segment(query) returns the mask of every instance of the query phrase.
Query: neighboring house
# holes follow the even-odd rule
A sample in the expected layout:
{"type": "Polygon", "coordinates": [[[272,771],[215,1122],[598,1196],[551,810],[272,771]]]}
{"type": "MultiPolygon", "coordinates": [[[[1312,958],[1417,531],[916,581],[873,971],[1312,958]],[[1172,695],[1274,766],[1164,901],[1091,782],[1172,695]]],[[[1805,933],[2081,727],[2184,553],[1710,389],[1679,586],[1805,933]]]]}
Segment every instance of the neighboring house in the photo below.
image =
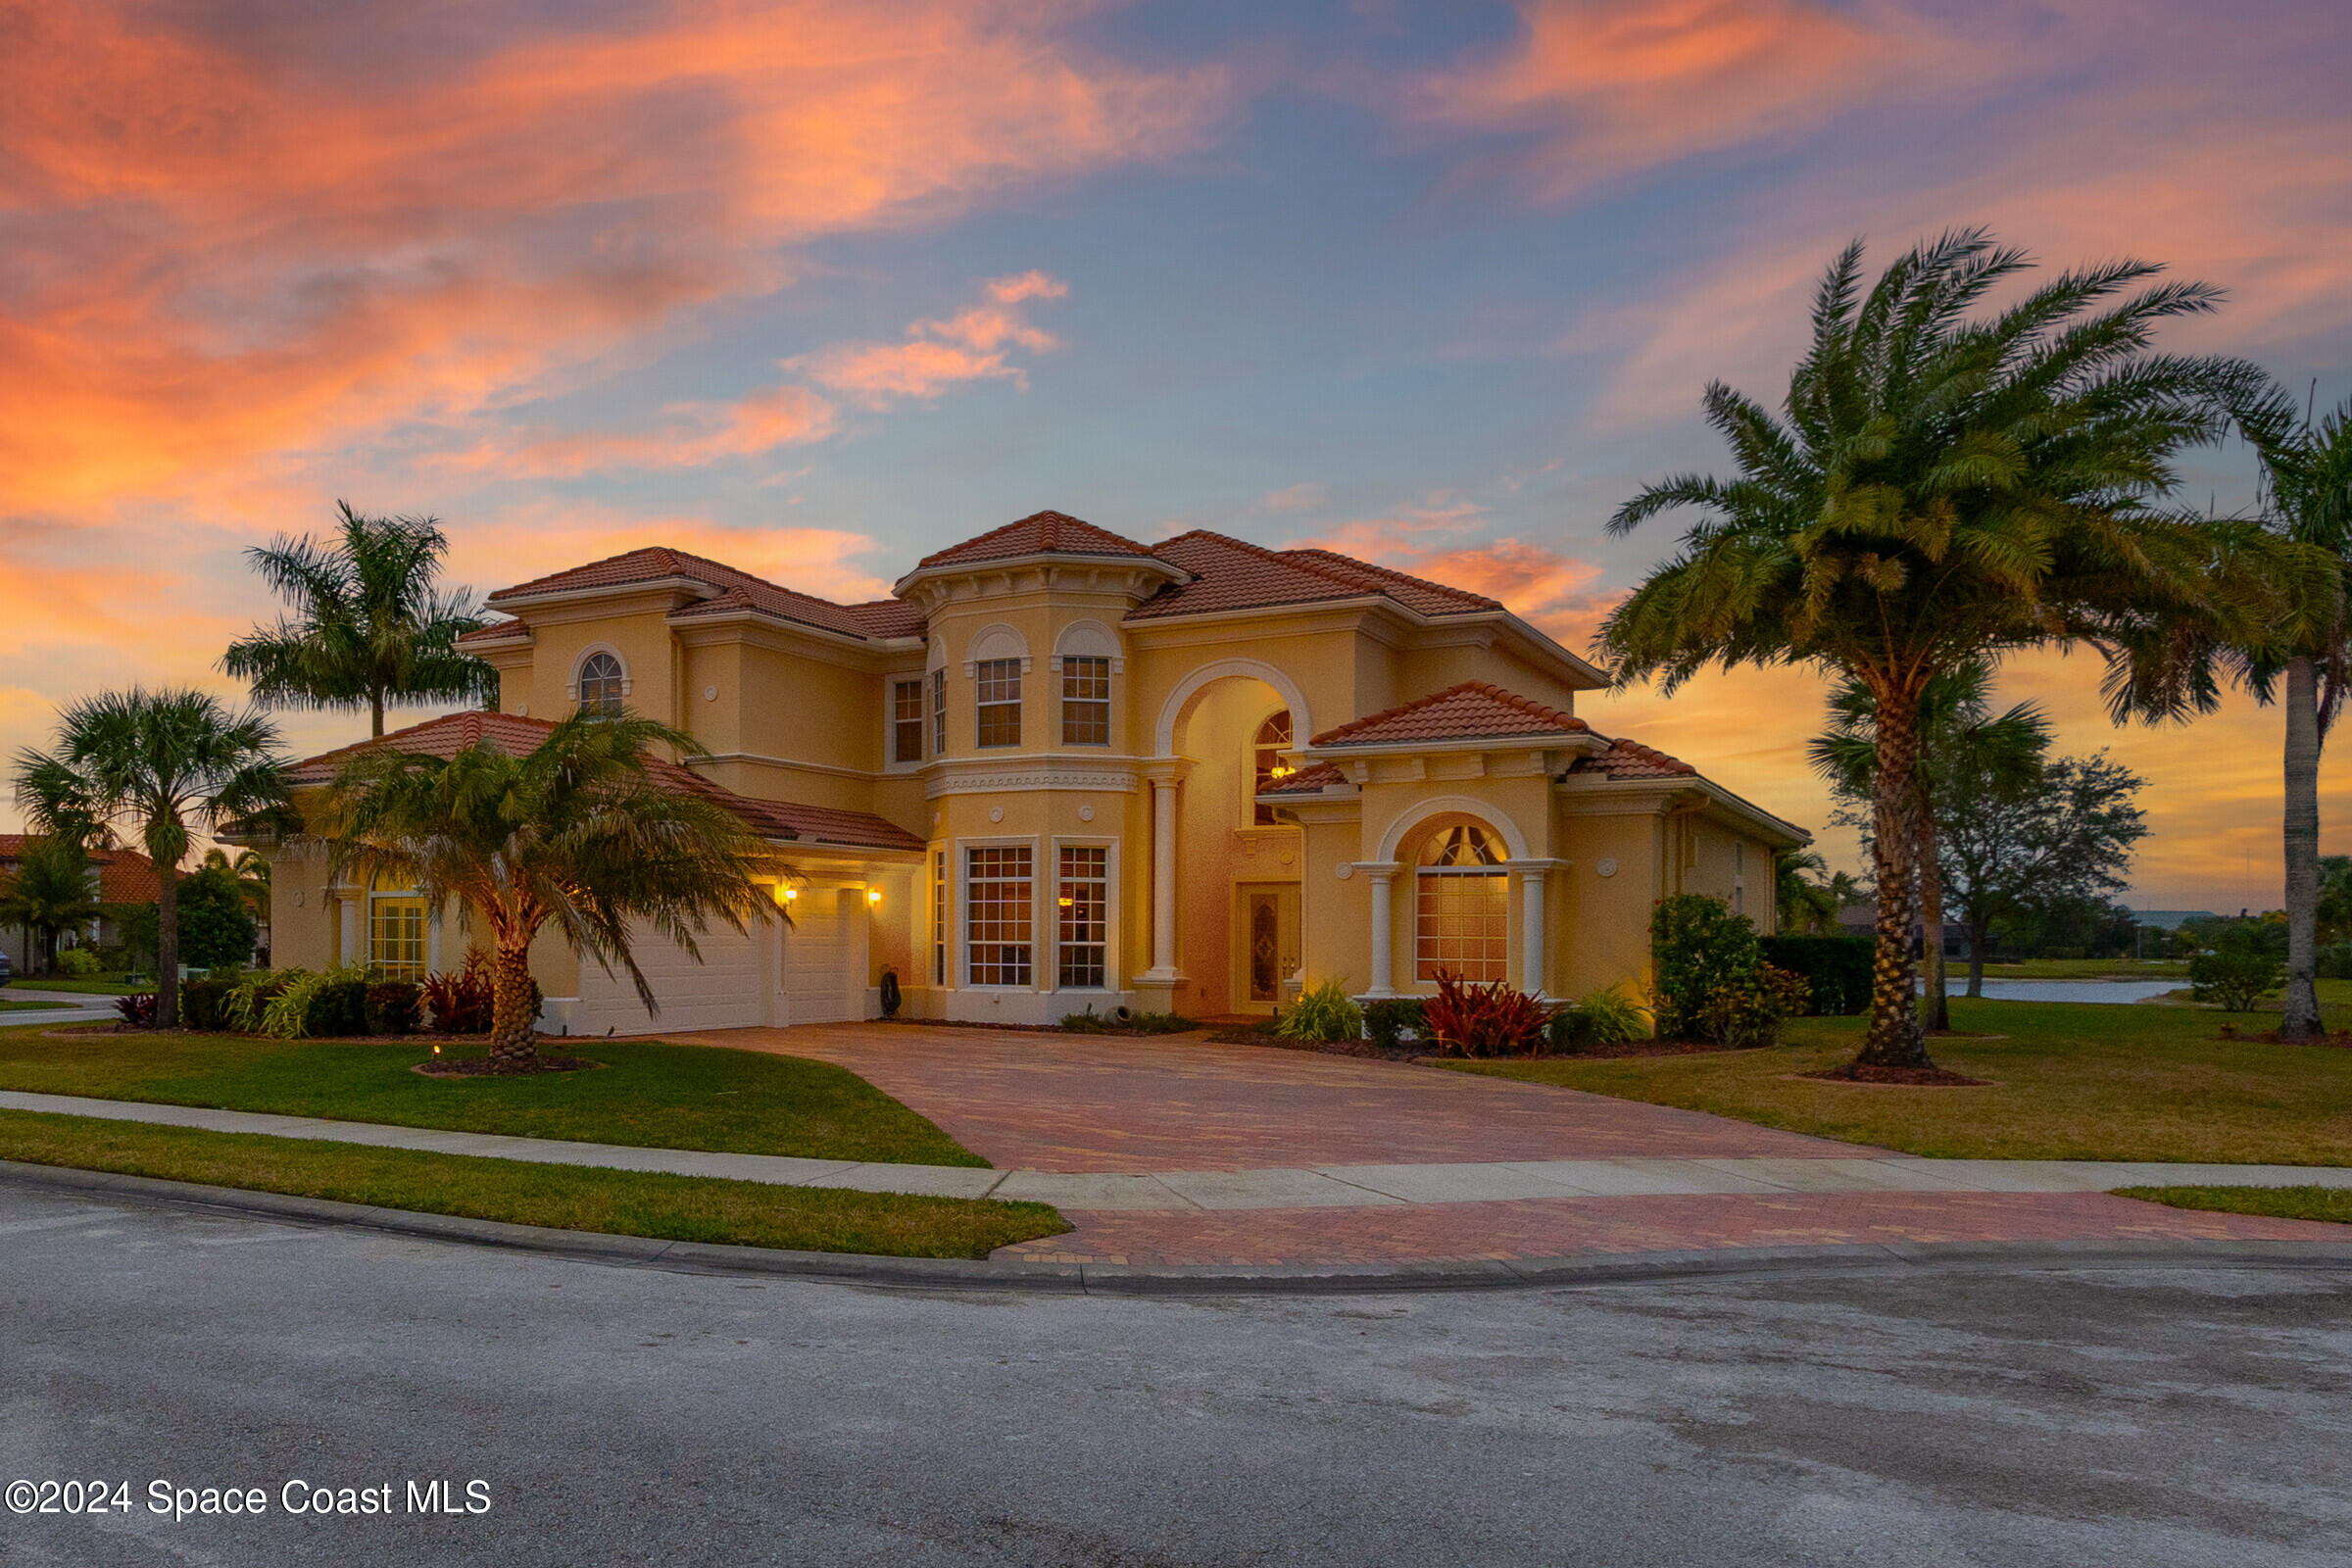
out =
{"type": "MultiPolygon", "coordinates": [[[[1771,927],[1775,854],[1808,836],[1656,750],[1595,733],[1572,710],[1604,674],[1491,599],[1318,550],[1270,550],[1203,531],[1149,546],[1048,511],[925,557],[883,602],[836,605],[672,549],[644,549],[497,591],[487,603],[514,617],[465,639],[501,672],[499,712],[456,714],[388,736],[386,744],[444,756],[476,738],[527,748],[558,715],[628,709],[689,730],[709,752],[679,777],[722,794],[807,879],[776,894],[794,923],[704,939],[701,965],[658,938],[637,948],[671,1028],[870,1017],[887,967],[915,1016],[1037,1023],[1086,1008],[1263,1014],[1307,984],[1338,978],[1361,996],[1429,993],[1439,969],[1562,996],[1647,977],[1651,906],[1679,890],[1714,894],[1771,927]]],[[[319,847],[299,840],[271,851],[278,964],[367,960],[407,975],[455,962],[466,938],[406,889],[330,885],[319,847]]],[[[647,1027],[630,986],[546,940],[533,957],[551,1027],[590,1033],[647,1027]]],[[[303,765],[302,783],[322,783],[338,764],[334,753],[303,765]]]]}
{"type": "Polygon", "coordinates": [[[2209,920],[2219,918],[2212,910],[2133,910],[2136,923],[2140,926],[2169,932],[2179,931],[2189,919],[2209,920]]]}
{"type": "MultiPolygon", "coordinates": [[[[1838,911],[1836,924],[1841,934],[1871,938],[1876,937],[1877,903],[1874,898],[1850,902],[1838,911]]],[[[1943,949],[1946,958],[1966,958],[1968,955],[1968,934],[1965,924],[1956,918],[1947,918],[1943,926],[1943,949]]],[[[1924,956],[1925,923],[1915,917],[1910,926],[1911,947],[1915,956],[1924,956]]],[[[1998,948],[1996,939],[1988,942],[1988,948],[1998,948]]]]}
{"type": "MultiPolygon", "coordinates": [[[[152,905],[160,898],[160,879],[153,861],[141,853],[125,849],[98,850],[89,855],[93,901],[108,906],[152,905]]],[[[0,948],[9,954],[20,978],[33,971],[40,961],[37,935],[22,927],[0,927],[0,948]]],[[[78,945],[108,948],[122,940],[117,919],[110,911],[62,936],[61,948],[78,945]]],[[[27,840],[25,835],[0,834],[0,880],[13,875],[27,840]]]]}

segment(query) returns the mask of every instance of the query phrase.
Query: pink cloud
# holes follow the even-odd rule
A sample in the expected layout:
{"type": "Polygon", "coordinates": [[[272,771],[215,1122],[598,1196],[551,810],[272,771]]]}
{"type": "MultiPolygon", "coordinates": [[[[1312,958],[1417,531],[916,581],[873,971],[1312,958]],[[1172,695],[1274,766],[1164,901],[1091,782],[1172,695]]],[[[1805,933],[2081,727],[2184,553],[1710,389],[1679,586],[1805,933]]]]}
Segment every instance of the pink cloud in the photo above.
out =
{"type": "Polygon", "coordinates": [[[1067,285],[1038,270],[988,281],[983,287],[991,303],[972,306],[946,319],[924,319],[909,323],[905,339],[896,343],[854,342],[835,345],[783,362],[785,368],[873,409],[901,401],[931,401],[961,383],[1004,378],[1025,388],[1026,372],[1007,359],[1011,348],[1042,354],[1059,346],[1055,336],[1030,323],[1019,308],[1028,301],[1059,299],[1067,295],[1067,285]]]}
{"type": "Polygon", "coordinates": [[[1598,564],[1512,537],[1468,542],[1461,537],[1479,521],[1480,510],[1468,502],[1434,503],[1399,516],[1351,520],[1299,543],[1340,553],[1497,599],[1516,613],[1565,645],[1580,651],[1618,594],[1596,588],[1603,571],[1598,564]]]}

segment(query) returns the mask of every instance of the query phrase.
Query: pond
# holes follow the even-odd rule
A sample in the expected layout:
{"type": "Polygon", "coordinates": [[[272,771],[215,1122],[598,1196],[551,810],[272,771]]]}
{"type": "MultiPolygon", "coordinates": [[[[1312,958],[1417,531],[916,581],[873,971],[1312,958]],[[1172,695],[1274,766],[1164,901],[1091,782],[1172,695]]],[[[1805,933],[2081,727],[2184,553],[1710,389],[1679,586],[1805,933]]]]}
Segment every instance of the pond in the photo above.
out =
{"type": "MultiPolygon", "coordinates": [[[[2112,1004],[2136,1003],[2186,987],[2185,979],[2132,980],[2046,980],[1987,978],[1984,983],[1984,997],[1988,1000],[2112,1004]]],[[[1947,977],[1946,996],[1960,999],[1966,991],[1965,971],[1947,977]]],[[[1924,978],[1919,989],[1926,990],[1924,978]]]]}

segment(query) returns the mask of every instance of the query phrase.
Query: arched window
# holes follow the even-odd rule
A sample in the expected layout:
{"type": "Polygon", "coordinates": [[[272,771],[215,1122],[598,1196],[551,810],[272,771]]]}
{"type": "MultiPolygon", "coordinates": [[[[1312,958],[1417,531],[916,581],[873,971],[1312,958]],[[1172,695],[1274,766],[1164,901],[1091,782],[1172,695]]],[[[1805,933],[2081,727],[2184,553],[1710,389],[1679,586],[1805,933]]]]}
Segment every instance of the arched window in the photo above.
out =
{"type": "Polygon", "coordinates": [[[1417,979],[1433,981],[1441,970],[1470,982],[1507,979],[1508,910],[1506,853],[1487,829],[1466,823],[1438,831],[1425,842],[1417,863],[1415,885],[1415,955],[1417,979]]]}
{"type": "Polygon", "coordinates": [[[618,716],[623,710],[624,677],[619,661],[611,653],[597,652],[588,656],[580,664],[577,684],[579,710],[592,716],[605,717],[618,716]]]}
{"type": "Polygon", "coordinates": [[[1280,758],[1280,751],[1291,744],[1293,737],[1292,717],[1287,708],[1272,714],[1258,727],[1252,742],[1252,777],[1253,824],[1272,825],[1276,820],[1273,808],[1255,803],[1255,797],[1288,771],[1280,758]]]}

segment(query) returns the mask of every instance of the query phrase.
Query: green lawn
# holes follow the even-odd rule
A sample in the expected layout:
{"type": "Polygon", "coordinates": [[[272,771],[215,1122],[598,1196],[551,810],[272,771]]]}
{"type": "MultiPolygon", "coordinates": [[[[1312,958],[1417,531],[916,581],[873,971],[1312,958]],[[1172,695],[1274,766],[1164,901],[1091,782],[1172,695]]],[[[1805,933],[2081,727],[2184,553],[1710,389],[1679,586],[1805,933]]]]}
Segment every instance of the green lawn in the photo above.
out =
{"type": "Polygon", "coordinates": [[[2352,1224],[2352,1191],[2315,1186],[2260,1187],[2186,1187],[2121,1188],[2118,1195],[2186,1208],[2352,1224]]]}
{"type": "Polygon", "coordinates": [[[55,992],[112,996],[144,994],[156,990],[156,984],[152,978],[134,985],[108,978],[75,978],[62,975],[35,977],[18,975],[12,983],[22,988],[55,992]]]}
{"type": "Polygon", "coordinates": [[[154,1177],[529,1225],[728,1245],[910,1256],[981,1258],[996,1248],[1070,1229],[1048,1204],[876,1194],[567,1166],[124,1123],[84,1117],[0,1110],[0,1158],[154,1177]]]}
{"type": "Polygon", "coordinates": [[[19,1010],[41,1010],[64,1004],[0,999],[0,1011],[19,1010]]]}
{"type": "Polygon", "coordinates": [[[922,1117],[843,1068],[795,1057],[743,1051],[651,1043],[574,1042],[565,1047],[608,1065],[580,1072],[495,1079],[426,1078],[408,1069],[430,1056],[430,1042],[378,1045],[269,1040],[225,1035],[148,1035],[93,1030],[62,1035],[28,1027],[0,1031],[0,1088],[457,1130],[651,1147],[961,1166],[987,1165],[922,1117]]]}
{"type": "Polygon", "coordinates": [[[1783,1047],[1751,1052],[1581,1061],[1571,1058],[1446,1063],[1458,1068],[1713,1112],[1758,1123],[1932,1156],[2131,1159],[2352,1165],[2352,1050],[2222,1040],[2218,1031],[2229,1015],[2203,1010],[2130,1005],[1953,1000],[1954,1026],[2007,1038],[1936,1040],[1930,1048],[1938,1064],[1993,1083],[1989,1088],[1911,1088],[1836,1083],[1796,1077],[1850,1058],[1862,1029],[1862,1018],[1797,1019],[1783,1047]]]}

